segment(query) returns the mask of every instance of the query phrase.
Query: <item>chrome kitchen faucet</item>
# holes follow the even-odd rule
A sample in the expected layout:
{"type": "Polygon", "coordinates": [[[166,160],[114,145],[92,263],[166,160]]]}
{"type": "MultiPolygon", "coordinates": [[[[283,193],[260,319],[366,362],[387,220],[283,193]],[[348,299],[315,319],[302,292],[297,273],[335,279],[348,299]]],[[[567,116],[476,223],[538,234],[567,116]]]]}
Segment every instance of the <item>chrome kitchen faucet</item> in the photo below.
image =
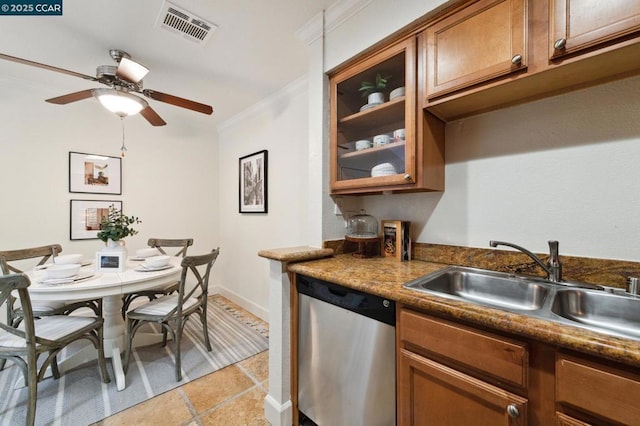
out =
{"type": "Polygon", "coordinates": [[[536,262],[539,266],[543,268],[547,274],[547,280],[554,282],[562,282],[562,266],[559,257],[559,245],[558,241],[552,240],[548,241],[550,253],[548,261],[546,264],[537,256],[528,250],[518,245],[507,242],[490,240],[489,245],[492,247],[496,247],[502,245],[514,248],[527,255],[536,262]]]}

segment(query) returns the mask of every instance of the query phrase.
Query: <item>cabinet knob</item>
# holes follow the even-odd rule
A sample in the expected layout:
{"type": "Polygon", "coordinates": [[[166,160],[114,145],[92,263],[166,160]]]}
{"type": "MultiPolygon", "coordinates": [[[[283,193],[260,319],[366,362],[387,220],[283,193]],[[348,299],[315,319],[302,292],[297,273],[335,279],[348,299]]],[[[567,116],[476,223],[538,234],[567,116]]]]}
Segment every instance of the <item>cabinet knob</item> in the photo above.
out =
{"type": "Polygon", "coordinates": [[[568,41],[564,38],[559,38],[561,39],[556,40],[554,44],[554,48],[557,50],[561,50],[565,48],[566,46],[566,41],[568,41]]]}
{"type": "Polygon", "coordinates": [[[410,181],[412,178],[410,174],[405,174],[404,177],[405,180],[410,181]]]}
{"type": "Polygon", "coordinates": [[[517,54],[513,56],[511,60],[512,64],[516,65],[520,65],[522,62],[522,55],[518,54],[517,54]]]}
{"type": "Polygon", "coordinates": [[[507,407],[507,412],[510,417],[515,418],[519,417],[520,414],[518,408],[515,404],[509,404],[507,407]]]}

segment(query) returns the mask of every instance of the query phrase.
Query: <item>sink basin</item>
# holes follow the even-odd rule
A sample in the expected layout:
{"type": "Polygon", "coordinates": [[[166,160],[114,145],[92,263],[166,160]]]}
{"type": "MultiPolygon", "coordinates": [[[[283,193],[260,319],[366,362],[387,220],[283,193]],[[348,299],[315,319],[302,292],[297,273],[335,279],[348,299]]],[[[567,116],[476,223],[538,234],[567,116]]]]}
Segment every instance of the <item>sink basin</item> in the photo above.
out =
{"type": "Polygon", "coordinates": [[[550,310],[555,314],[584,326],[606,332],[636,339],[640,338],[640,298],[616,295],[610,293],[580,289],[563,289],[557,291],[550,310]]]}
{"type": "Polygon", "coordinates": [[[404,285],[405,288],[436,294],[440,296],[452,298],[510,310],[525,311],[532,311],[540,309],[544,303],[552,288],[547,284],[509,274],[472,268],[459,267],[453,266],[419,278],[404,285]]]}

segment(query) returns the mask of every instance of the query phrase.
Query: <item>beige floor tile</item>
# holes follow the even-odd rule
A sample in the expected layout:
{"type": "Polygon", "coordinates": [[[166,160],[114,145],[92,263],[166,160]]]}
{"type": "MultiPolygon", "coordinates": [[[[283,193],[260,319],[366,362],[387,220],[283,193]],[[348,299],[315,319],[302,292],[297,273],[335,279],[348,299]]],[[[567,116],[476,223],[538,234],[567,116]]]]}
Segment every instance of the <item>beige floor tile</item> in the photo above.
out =
{"type": "Polygon", "coordinates": [[[236,365],[232,365],[223,369],[186,384],[182,388],[197,412],[200,413],[217,405],[235,395],[251,388],[254,384],[250,378],[244,374],[236,365]]]}
{"type": "Polygon", "coordinates": [[[268,358],[269,354],[267,350],[240,362],[239,365],[243,368],[260,383],[268,378],[268,358]]]}
{"type": "Polygon", "coordinates": [[[107,418],[103,420],[102,426],[147,425],[178,425],[186,422],[193,417],[187,405],[177,389],[165,393],[137,405],[107,418]]]}
{"type": "Polygon", "coordinates": [[[221,425],[230,426],[268,426],[269,424],[264,417],[264,399],[266,395],[262,389],[256,388],[232,401],[223,405],[207,415],[202,417],[201,421],[203,426],[217,426],[221,425]]]}

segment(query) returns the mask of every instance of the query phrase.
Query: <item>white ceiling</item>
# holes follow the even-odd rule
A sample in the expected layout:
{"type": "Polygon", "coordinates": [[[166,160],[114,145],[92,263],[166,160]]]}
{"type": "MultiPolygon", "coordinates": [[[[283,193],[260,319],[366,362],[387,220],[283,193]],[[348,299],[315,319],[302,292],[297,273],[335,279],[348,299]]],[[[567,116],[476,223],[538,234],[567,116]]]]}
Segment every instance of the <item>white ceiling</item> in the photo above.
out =
{"type": "MultiPolygon", "coordinates": [[[[202,46],[157,27],[156,22],[165,0],[63,0],[63,16],[0,16],[0,52],[94,76],[97,65],[115,65],[107,52],[113,48],[124,50],[151,70],[144,80],[144,87],[211,105],[215,110],[210,119],[217,123],[223,122],[305,74],[308,66],[307,47],[296,35],[296,31],[336,0],[174,0],[173,3],[218,26],[211,39],[202,46]]],[[[34,102],[76,91],[102,86],[100,84],[45,70],[0,60],[0,80],[17,82],[30,88],[24,96],[32,96],[34,102]]],[[[151,100],[150,104],[168,123],[185,120],[197,113],[151,100]]],[[[89,107],[95,108],[85,100],[73,105],[84,103],[89,107]]],[[[68,108],[73,106],[67,105],[56,108],[68,108]]]]}

